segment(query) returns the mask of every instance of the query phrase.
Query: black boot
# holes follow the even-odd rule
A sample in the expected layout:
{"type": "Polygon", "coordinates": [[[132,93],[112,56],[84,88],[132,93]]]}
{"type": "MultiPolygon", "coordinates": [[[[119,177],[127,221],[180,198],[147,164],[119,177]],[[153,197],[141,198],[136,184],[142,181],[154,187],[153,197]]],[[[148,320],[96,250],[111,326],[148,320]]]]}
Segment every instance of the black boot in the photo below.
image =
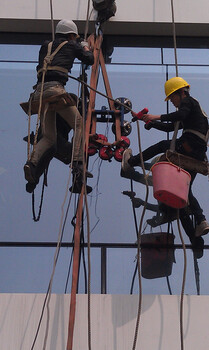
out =
{"type": "MultiPolygon", "coordinates": [[[[73,193],[81,193],[82,188],[83,184],[83,163],[79,161],[74,161],[72,165],[72,170],[73,178],[72,187],[70,187],[70,191],[73,193]]],[[[87,185],[86,186],[86,190],[87,194],[91,193],[93,188],[87,185]]],[[[85,173],[86,177],[92,178],[93,176],[90,172],[86,171],[85,173]]]]}
{"type": "MultiPolygon", "coordinates": [[[[81,176],[82,179],[84,169],[83,168],[83,163],[79,161],[78,162],[74,161],[76,162],[73,162],[72,167],[72,173],[75,175],[81,176]]],[[[93,174],[91,173],[87,170],[85,171],[86,177],[86,178],[88,177],[89,178],[93,178],[93,174]]]]}
{"type": "MultiPolygon", "coordinates": [[[[79,175],[77,174],[73,174],[73,180],[72,185],[69,190],[73,193],[81,193],[82,188],[83,184],[83,177],[80,173],[79,175]]],[[[92,187],[87,185],[86,186],[86,193],[88,194],[92,192],[92,187]]]]}
{"type": "Polygon", "coordinates": [[[29,181],[26,185],[26,192],[31,193],[35,190],[36,186],[36,184],[34,183],[29,183],[29,181]]]}
{"type": "Polygon", "coordinates": [[[31,162],[29,161],[28,160],[24,166],[24,172],[26,181],[28,181],[28,183],[37,184],[38,182],[38,180],[36,174],[36,166],[31,162]]]}

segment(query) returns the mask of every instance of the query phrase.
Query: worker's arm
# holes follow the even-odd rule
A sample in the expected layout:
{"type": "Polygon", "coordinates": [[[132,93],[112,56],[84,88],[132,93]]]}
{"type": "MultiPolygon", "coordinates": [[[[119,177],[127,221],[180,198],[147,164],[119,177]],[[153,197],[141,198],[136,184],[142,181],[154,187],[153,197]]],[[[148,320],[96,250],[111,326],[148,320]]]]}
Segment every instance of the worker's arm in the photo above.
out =
{"type": "Polygon", "coordinates": [[[142,120],[146,122],[150,121],[154,121],[159,120],[162,122],[166,121],[170,122],[183,121],[187,118],[191,111],[192,105],[191,107],[191,102],[188,98],[184,98],[181,103],[181,104],[180,108],[176,111],[171,113],[159,115],[145,114],[142,119],[142,120]]]}
{"type": "Polygon", "coordinates": [[[93,65],[94,63],[94,56],[92,52],[89,48],[88,46],[88,42],[86,41],[82,41],[81,43],[77,43],[76,52],[76,57],[85,64],[88,65],[93,65]]]}
{"type": "Polygon", "coordinates": [[[168,132],[174,131],[174,123],[166,123],[158,121],[151,121],[148,123],[144,125],[146,126],[144,126],[146,130],[150,130],[152,128],[156,129],[161,131],[168,132]]]}

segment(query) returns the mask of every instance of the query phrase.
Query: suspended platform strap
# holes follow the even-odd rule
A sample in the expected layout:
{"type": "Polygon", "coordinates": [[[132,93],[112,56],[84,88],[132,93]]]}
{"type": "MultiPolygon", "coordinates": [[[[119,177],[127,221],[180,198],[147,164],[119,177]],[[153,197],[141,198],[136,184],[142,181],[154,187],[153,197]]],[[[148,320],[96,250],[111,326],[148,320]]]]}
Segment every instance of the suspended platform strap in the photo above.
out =
{"type": "Polygon", "coordinates": [[[176,152],[173,152],[169,150],[167,152],[160,157],[158,161],[168,161],[188,171],[194,171],[201,174],[207,176],[209,173],[208,161],[201,161],[194,159],[194,158],[183,155],[176,152]]]}
{"type": "MultiPolygon", "coordinates": [[[[72,97],[67,93],[58,94],[42,100],[42,110],[44,110],[45,105],[48,104],[49,104],[49,110],[57,110],[63,109],[69,106],[75,106],[76,104],[72,97]]],[[[39,103],[41,101],[37,100],[32,100],[31,103],[31,115],[36,114],[38,113],[39,103]]],[[[20,103],[20,105],[26,114],[28,115],[29,111],[29,100],[28,102],[24,102],[20,103]]]]}

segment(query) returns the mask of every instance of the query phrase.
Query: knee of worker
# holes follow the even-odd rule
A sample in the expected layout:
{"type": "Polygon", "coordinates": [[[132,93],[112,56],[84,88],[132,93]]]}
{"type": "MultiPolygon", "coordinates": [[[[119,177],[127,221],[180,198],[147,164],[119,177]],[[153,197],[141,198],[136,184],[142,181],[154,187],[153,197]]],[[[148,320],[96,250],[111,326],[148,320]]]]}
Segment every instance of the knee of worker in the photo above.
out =
{"type": "Polygon", "coordinates": [[[74,130],[75,128],[81,130],[83,129],[83,118],[77,109],[76,107],[75,115],[75,119],[74,130]]]}
{"type": "Polygon", "coordinates": [[[161,153],[163,153],[167,150],[169,149],[170,145],[170,141],[167,140],[163,140],[161,141],[157,144],[159,149],[161,153]]]}
{"type": "Polygon", "coordinates": [[[52,137],[45,137],[47,136],[43,137],[43,143],[44,141],[45,148],[49,149],[50,148],[56,148],[57,142],[56,138],[52,137]]]}
{"type": "Polygon", "coordinates": [[[57,150],[56,147],[56,145],[54,145],[48,149],[43,153],[38,162],[36,166],[36,174],[38,178],[42,175],[44,171],[48,166],[51,160],[55,155],[57,150]]]}
{"type": "Polygon", "coordinates": [[[59,115],[67,122],[70,127],[71,128],[75,130],[75,128],[82,129],[83,125],[83,119],[78,110],[75,106],[72,106],[68,107],[59,111],[59,115]]]}

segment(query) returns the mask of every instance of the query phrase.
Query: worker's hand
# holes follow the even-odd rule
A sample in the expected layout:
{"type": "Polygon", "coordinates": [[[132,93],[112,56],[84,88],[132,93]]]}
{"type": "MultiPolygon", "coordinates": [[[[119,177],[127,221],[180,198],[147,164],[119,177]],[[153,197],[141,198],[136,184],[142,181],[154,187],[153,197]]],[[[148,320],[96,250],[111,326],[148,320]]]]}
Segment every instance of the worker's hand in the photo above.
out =
{"type": "Polygon", "coordinates": [[[84,41],[80,41],[82,42],[80,43],[84,50],[89,51],[89,46],[87,41],[86,40],[82,40],[84,41]]]}
{"type": "Polygon", "coordinates": [[[133,111],[131,111],[132,117],[137,117],[137,113],[133,111]]]}
{"type": "Polygon", "coordinates": [[[149,129],[153,128],[154,124],[155,126],[154,122],[150,121],[144,124],[144,128],[147,130],[151,130],[149,129]]]}
{"type": "Polygon", "coordinates": [[[161,115],[156,115],[148,114],[144,114],[142,118],[142,119],[145,123],[149,121],[160,120],[161,115]]]}

